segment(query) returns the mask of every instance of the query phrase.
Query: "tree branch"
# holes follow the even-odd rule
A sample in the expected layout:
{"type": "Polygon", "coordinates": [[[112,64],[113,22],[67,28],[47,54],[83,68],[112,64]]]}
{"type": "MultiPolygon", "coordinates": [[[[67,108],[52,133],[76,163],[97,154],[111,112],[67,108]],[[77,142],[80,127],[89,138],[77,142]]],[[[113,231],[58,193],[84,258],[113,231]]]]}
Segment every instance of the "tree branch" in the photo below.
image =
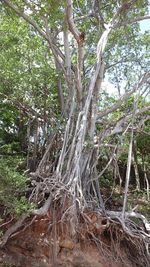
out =
{"type": "Polygon", "coordinates": [[[119,24],[118,22],[118,25],[115,26],[115,28],[119,26],[119,27],[124,26],[128,24],[132,24],[143,20],[150,20],[150,15],[146,15],[148,16],[140,16],[133,19],[124,21],[119,24]]]}
{"type": "Polygon", "coordinates": [[[34,19],[32,19],[26,14],[18,9],[18,7],[16,6],[8,0],[2,0],[2,2],[3,2],[9,7],[16,12],[17,15],[21,17],[27,22],[34,27],[35,31],[36,29],[38,33],[49,43],[50,47],[50,48],[53,52],[55,49],[55,54],[59,53],[58,54],[64,61],[64,56],[62,52],[60,51],[58,47],[54,46],[50,41],[48,35],[47,37],[46,31],[42,30],[39,25],[38,25],[34,19]]]}
{"type": "Polygon", "coordinates": [[[74,22],[73,15],[73,7],[72,0],[67,0],[66,15],[69,29],[72,34],[77,42],[78,46],[78,52],[77,56],[78,60],[77,65],[77,94],[79,105],[81,105],[82,95],[82,79],[83,65],[84,51],[83,47],[84,41],[84,33],[79,32],[74,22]]]}
{"type": "Polygon", "coordinates": [[[80,33],[76,27],[75,23],[74,22],[73,15],[73,11],[72,0],[67,0],[67,19],[70,32],[71,32],[78,43],[79,39],[80,33]]]}
{"type": "Polygon", "coordinates": [[[123,103],[135,92],[143,86],[143,84],[147,82],[150,77],[150,72],[147,72],[147,73],[143,75],[139,82],[139,83],[134,85],[132,90],[129,92],[123,95],[111,108],[107,109],[106,109],[98,114],[98,119],[100,119],[105,116],[106,116],[111,113],[118,109],[122,104],[123,103]]]}
{"type": "Polygon", "coordinates": [[[8,0],[2,0],[2,2],[3,2],[17,13],[17,15],[18,15],[23,18],[38,31],[38,33],[48,41],[49,41],[47,36],[45,32],[40,28],[36,22],[23,12],[18,9],[17,6],[16,6],[13,4],[8,0]]]}
{"type": "MultiPolygon", "coordinates": [[[[100,139],[104,137],[106,138],[110,136],[118,134],[128,130],[130,125],[128,125],[129,122],[133,115],[131,114],[133,113],[129,114],[125,116],[119,120],[112,126],[112,124],[107,127],[107,129],[106,129],[101,133],[100,138],[100,139]]],[[[150,106],[146,106],[148,107],[145,107],[141,109],[136,111],[135,114],[135,118],[136,118],[140,115],[150,110],[150,106]]],[[[134,132],[136,130],[135,126],[134,128],[134,132]]],[[[137,127],[138,129],[138,126],[137,127]]]]}

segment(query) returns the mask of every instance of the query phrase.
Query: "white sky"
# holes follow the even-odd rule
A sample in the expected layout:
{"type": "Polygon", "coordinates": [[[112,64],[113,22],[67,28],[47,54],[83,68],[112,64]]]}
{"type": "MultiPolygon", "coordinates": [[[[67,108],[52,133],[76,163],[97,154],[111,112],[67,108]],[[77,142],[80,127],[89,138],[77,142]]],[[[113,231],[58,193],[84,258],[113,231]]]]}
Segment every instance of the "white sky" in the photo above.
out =
{"type": "MultiPolygon", "coordinates": [[[[141,32],[144,33],[146,31],[150,31],[150,19],[146,20],[144,20],[140,22],[140,24],[141,32]]],[[[150,5],[148,9],[149,10],[148,14],[149,13],[148,15],[150,15],[150,5]]]]}

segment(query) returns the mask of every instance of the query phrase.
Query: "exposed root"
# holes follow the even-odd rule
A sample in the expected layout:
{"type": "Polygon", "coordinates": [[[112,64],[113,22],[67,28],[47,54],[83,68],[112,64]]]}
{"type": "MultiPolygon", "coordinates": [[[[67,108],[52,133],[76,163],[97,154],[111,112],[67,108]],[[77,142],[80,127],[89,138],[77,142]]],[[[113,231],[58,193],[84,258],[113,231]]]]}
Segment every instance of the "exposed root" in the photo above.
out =
{"type": "Polygon", "coordinates": [[[150,258],[149,247],[150,249],[150,238],[148,230],[149,228],[138,226],[128,218],[134,217],[141,219],[144,224],[145,220],[143,216],[136,213],[126,213],[126,220],[122,221],[121,213],[117,212],[107,212],[107,215],[103,215],[99,209],[94,210],[87,207],[81,210],[80,210],[78,205],[73,205],[72,199],[65,195],[52,201],[52,197],[49,197],[43,207],[29,215],[23,215],[19,221],[18,221],[7,230],[1,240],[0,246],[3,247],[8,246],[15,240],[23,237],[20,237],[28,234],[29,229],[35,233],[40,231],[39,235],[40,241],[42,236],[46,236],[49,246],[51,246],[52,252],[51,257],[55,255],[55,262],[60,256],[62,251],[66,250],[71,252],[80,247],[84,247],[88,243],[90,246],[95,247],[96,251],[107,258],[109,257],[114,261],[123,262],[127,264],[123,266],[131,266],[131,261],[135,267],[137,262],[136,257],[142,257],[141,265],[137,265],[142,267],[149,266],[150,258]],[[129,264],[126,263],[127,255],[128,255],[129,264]]]}
{"type": "Polygon", "coordinates": [[[20,227],[22,227],[23,224],[25,220],[28,216],[27,214],[24,214],[16,223],[9,228],[8,229],[5,233],[0,241],[0,245],[1,249],[4,245],[5,247],[5,245],[10,237],[11,237],[11,235],[17,231],[20,227]]]}

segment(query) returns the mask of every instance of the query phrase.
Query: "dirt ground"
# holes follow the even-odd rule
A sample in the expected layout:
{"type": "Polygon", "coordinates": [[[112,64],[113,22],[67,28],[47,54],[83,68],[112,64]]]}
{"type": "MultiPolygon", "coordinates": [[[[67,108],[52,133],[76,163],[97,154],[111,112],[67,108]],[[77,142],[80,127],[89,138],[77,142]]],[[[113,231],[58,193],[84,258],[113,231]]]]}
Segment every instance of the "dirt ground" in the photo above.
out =
{"type": "Polygon", "coordinates": [[[138,259],[139,256],[131,241],[128,242],[120,228],[115,228],[113,224],[111,226],[104,222],[102,218],[94,218],[94,215],[88,214],[89,218],[91,218],[91,224],[83,224],[81,221],[78,228],[81,231],[77,231],[75,236],[72,235],[68,226],[71,222],[52,224],[51,218],[47,216],[35,218],[26,222],[21,229],[14,233],[0,252],[0,267],[133,267],[146,267],[150,266],[150,263],[146,263],[142,262],[142,256],[138,259]]]}

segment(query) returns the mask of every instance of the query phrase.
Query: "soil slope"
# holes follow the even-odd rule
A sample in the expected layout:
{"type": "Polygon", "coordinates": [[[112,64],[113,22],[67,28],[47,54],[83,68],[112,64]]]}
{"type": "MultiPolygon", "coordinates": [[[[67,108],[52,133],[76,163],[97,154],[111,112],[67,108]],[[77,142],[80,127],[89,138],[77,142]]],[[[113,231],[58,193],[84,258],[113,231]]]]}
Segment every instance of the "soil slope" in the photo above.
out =
{"type": "Polygon", "coordinates": [[[142,262],[142,256],[138,255],[138,252],[134,246],[134,242],[132,240],[128,240],[120,227],[105,221],[104,218],[97,218],[91,213],[86,213],[86,217],[90,219],[90,223],[87,222],[86,224],[81,221],[78,227],[79,230],[73,238],[70,228],[70,222],[60,222],[54,225],[49,215],[41,217],[37,217],[29,218],[19,230],[11,236],[6,245],[0,250],[0,267],[68,267],[129,267],[134,266],[138,267],[143,266],[147,267],[150,266],[148,262],[144,264],[144,258],[142,262]]]}

